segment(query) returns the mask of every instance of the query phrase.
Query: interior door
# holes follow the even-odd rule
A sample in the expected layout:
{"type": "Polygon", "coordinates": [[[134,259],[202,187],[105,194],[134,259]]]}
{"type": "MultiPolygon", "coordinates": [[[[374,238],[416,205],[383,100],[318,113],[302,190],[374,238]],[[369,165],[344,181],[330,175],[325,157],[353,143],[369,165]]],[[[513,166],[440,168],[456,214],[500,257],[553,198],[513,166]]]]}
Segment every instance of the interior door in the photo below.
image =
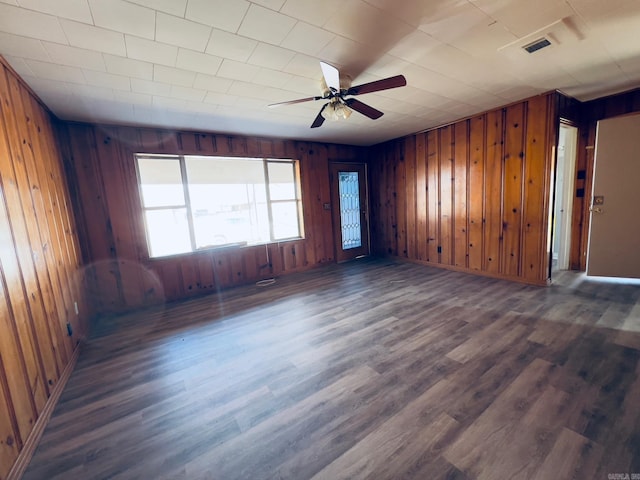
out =
{"type": "Polygon", "coordinates": [[[640,278],[640,216],[638,212],[640,205],[640,115],[636,114],[608,119],[599,121],[597,127],[590,229],[587,259],[587,275],[600,276],[640,278]]]}
{"type": "Polygon", "coordinates": [[[332,211],[334,230],[334,238],[337,262],[342,262],[369,254],[368,208],[366,169],[366,164],[346,163],[332,163],[330,169],[332,197],[332,211]]]}

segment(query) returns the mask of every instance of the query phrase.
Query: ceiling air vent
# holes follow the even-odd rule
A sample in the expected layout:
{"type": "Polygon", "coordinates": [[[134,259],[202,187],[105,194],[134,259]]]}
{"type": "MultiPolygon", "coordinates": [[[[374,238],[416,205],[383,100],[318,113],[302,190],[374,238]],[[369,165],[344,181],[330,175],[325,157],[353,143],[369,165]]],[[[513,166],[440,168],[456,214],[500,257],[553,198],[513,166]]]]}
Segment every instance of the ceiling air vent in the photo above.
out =
{"type": "Polygon", "coordinates": [[[541,49],[551,45],[551,43],[548,39],[543,37],[536,40],[535,41],[523,46],[522,48],[531,54],[541,49]]]}

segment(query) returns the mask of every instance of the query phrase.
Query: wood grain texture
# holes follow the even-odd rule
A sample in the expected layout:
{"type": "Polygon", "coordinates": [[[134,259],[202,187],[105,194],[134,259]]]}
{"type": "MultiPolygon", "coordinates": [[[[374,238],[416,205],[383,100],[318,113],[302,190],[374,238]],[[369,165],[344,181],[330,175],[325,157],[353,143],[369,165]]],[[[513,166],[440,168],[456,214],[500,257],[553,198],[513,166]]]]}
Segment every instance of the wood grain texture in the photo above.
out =
{"type": "Polygon", "coordinates": [[[554,93],[535,97],[422,133],[395,140],[371,149],[373,205],[384,205],[390,216],[396,214],[397,222],[382,223],[379,216],[374,216],[372,231],[384,237],[375,242],[376,247],[395,236],[396,232],[413,231],[414,212],[424,209],[424,220],[419,216],[415,222],[425,221],[426,232],[421,228],[416,229],[415,249],[412,238],[408,252],[376,248],[375,253],[395,256],[422,263],[537,284],[545,284],[548,278],[546,245],[549,208],[550,174],[555,136],[551,134],[558,122],[554,93]],[[390,183],[385,173],[394,168],[399,169],[404,180],[393,190],[382,188],[390,183]],[[393,158],[394,146],[396,152],[411,152],[410,168],[406,168],[407,161],[398,154],[393,158]],[[420,195],[424,184],[427,198],[420,195]],[[428,248],[423,252],[420,247],[426,243],[428,248]]]}
{"type": "Polygon", "coordinates": [[[68,147],[65,151],[73,184],[74,205],[85,262],[85,279],[88,284],[94,313],[98,315],[113,313],[206,293],[212,289],[248,283],[284,273],[300,271],[335,261],[331,212],[322,207],[330,201],[328,161],[363,160],[362,149],[356,147],[189,132],[179,132],[153,129],[66,124],[60,134],[68,147]],[[197,154],[202,155],[259,156],[271,155],[299,160],[304,218],[305,239],[236,249],[231,248],[213,249],[180,256],[150,259],[147,250],[134,162],[135,153],[197,154]]]}
{"type": "Polygon", "coordinates": [[[244,286],[101,321],[80,358],[23,479],[94,478],[377,479],[607,478],[608,473],[640,471],[639,433],[640,349],[627,346],[639,338],[640,286],[597,282],[578,273],[564,272],[550,288],[527,285],[387,259],[366,259],[283,276],[269,287],[244,286]],[[602,321],[615,310],[626,330],[602,327],[602,321]]]}
{"type": "Polygon", "coordinates": [[[56,388],[61,388],[61,374],[71,363],[71,354],[86,331],[87,307],[77,273],[80,267],[79,247],[74,218],[69,209],[70,200],[63,161],[55,134],[54,119],[0,56],[0,418],[0,479],[6,478],[16,461],[21,462],[28,450],[24,448],[35,441],[35,424],[46,421],[43,416],[56,400],[51,395],[56,388]],[[74,333],[70,336],[67,332],[67,322],[74,333]],[[76,301],[80,314],[75,314],[76,301]]]}

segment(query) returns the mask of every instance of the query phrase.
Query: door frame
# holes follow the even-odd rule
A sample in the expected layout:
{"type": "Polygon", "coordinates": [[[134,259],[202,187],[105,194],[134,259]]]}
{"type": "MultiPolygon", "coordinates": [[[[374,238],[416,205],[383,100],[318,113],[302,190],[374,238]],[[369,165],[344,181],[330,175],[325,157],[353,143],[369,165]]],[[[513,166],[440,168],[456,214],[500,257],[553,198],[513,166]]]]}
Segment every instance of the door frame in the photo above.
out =
{"type": "Polygon", "coordinates": [[[556,150],[556,165],[555,172],[552,211],[554,226],[551,241],[551,256],[550,261],[553,265],[554,242],[559,238],[558,253],[558,267],[554,270],[568,270],[570,266],[572,239],[573,211],[574,210],[578,139],[579,133],[578,126],[569,121],[561,120],[558,131],[558,144],[556,150]],[[559,158],[561,132],[563,128],[571,131],[571,135],[565,135],[564,147],[569,146],[564,150],[562,166],[560,165],[559,158]],[[556,212],[558,205],[563,210],[562,223],[558,225],[556,212]],[[563,180],[562,191],[558,191],[559,178],[561,174],[563,180]]]}
{"type": "Polygon", "coordinates": [[[329,173],[331,196],[331,211],[333,231],[334,247],[334,253],[337,263],[343,262],[370,255],[369,205],[368,167],[366,163],[361,161],[353,161],[331,160],[329,163],[329,173]],[[351,249],[347,251],[342,249],[342,236],[340,202],[338,187],[337,173],[341,170],[348,171],[361,171],[356,169],[362,169],[364,179],[359,179],[360,195],[362,247],[351,249]]]}

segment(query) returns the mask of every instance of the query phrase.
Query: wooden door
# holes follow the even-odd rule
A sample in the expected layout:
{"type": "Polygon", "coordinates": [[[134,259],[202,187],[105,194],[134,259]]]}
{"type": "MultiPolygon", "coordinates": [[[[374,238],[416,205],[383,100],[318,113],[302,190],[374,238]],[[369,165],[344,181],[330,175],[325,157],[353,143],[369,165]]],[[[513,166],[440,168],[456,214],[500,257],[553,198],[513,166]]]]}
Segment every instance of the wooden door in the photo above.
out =
{"type": "Polygon", "coordinates": [[[587,275],[600,276],[640,278],[640,217],[637,212],[640,205],[640,114],[617,117],[599,121],[597,127],[590,229],[587,259],[587,275]]]}
{"type": "Polygon", "coordinates": [[[368,208],[366,168],[365,164],[347,163],[332,163],[330,169],[332,197],[332,213],[334,229],[334,239],[337,261],[342,262],[369,254],[368,208]]]}

